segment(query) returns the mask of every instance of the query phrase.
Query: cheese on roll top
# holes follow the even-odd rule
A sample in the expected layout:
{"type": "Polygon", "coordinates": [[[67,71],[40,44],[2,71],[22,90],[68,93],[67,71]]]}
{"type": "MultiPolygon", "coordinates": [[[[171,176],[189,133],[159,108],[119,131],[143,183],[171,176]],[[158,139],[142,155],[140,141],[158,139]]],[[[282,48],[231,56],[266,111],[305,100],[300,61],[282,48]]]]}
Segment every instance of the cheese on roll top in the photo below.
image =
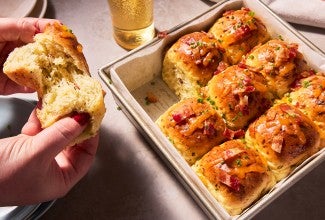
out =
{"type": "Polygon", "coordinates": [[[265,80],[262,76],[251,71],[240,67],[236,65],[229,67],[222,72],[213,77],[203,91],[204,96],[210,103],[214,105],[217,111],[225,120],[229,128],[235,130],[245,128],[248,124],[266,111],[272,104],[273,95],[270,93],[265,80]]]}
{"type": "MultiPolygon", "coordinates": [[[[245,56],[240,65],[244,65],[244,67],[256,72],[260,73],[265,77],[270,88],[274,94],[281,98],[285,93],[289,91],[291,85],[299,76],[299,70],[298,66],[301,68],[298,64],[298,59],[303,59],[301,54],[298,51],[298,45],[293,43],[289,44],[281,40],[273,39],[262,45],[257,46],[249,53],[245,56]]],[[[304,63],[301,60],[300,63],[304,63]]]]}
{"type": "Polygon", "coordinates": [[[254,149],[247,146],[243,140],[237,139],[228,141],[214,148],[206,154],[192,166],[193,169],[207,188],[229,213],[231,215],[235,215],[240,213],[267,191],[275,184],[275,180],[273,174],[268,170],[266,162],[254,149]]]}
{"type": "Polygon", "coordinates": [[[279,102],[284,102],[295,106],[299,109],[305,114],[316,124],[319,129],[321,140],[321,145],[319,146],[325,147],[325,78],[324,73],[318,73],[318,74],[310,76],[306,78],[301,79],[295,83],[295,87],[293,91],[285,95],[279,102]]]}
{"type": "Polygon", "coordinates": [[[255,147],[260,154],[267,160],[270,168],[274,173],[278,181],[285,177],[297,166],[313,154],[319,149],[320,139],[318,129],[312,121],[296,107],[283,103],[282,103],[272,107],[263,115],[253,123],[249,127],[246,133],[245,139],[251,146],[255,147]]]}
{"type": "Polygon", "coordinates": [[[206,85],[216,71],[219,72],[229,65],[224,62],[223,51],[220,47],[217,40],[210,34],[203,32],[194,32],[183,36],[169,48],[164,58],[162,70],[162,78],[166,83],[175,93],[180,99],[198,96],[200,92],[200,88],[206,85]]]}
{"type": "Polygon", "coordinates": [[[225,54],[230,64],[237,64],[242,58],[242,56],[249,52],[253,47],[261,43],[264,43],[271,38],[270,37],[265,26],[255,15],[255,13],[247,8],[243,8],[239,10],[234,10],[226,11],[221,18],[218,19],[210,29],[208,32],[214,35],[220,43],[221,47],[225,49],[225,54]]]}
{"type": "Polygon", "coordinates": [[[188,99],[184,99],[170,107],[165,113],[158,118],[156,122],[165,135],[166,135],[183,157],[190,165],[192,164],[213,147],[219,144],[227,138],[223,134],[225,130],[225,124],[223,120],[211,105],[198,98],[190,98],[188,99]]]}

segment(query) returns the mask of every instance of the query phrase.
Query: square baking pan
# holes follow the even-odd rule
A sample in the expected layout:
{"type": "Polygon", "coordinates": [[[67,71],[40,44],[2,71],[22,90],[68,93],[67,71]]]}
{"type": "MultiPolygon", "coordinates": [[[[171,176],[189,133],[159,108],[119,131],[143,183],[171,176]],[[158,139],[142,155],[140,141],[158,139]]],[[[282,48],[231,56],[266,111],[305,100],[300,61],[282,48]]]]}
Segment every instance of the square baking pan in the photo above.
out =
{"type": "Polygon", "coordinates": [[[210,218],[217,219],[250,219],[300,179],[306,174],[325,160],[325,148],[306,160],[300,165],[287,177],[279,182],[266,194],[250,206],[239,215],[233,216],[229,215],[225,209],[217,202],[194,172],[155,123],[156,119],[167,110],[170,106],[179,101],[176,96],[165,83],[162,79],[161,75],[162,63],[166,50],[179,38],[184,35],[196,31],[207,31],[218,18],[221,17],[224,11],[233,9],[234,10],[244,7],[250,8],[255,14],[266,26],[271,36],[276,37],[281,36],[285,41],[297,43],[308,64],[317,71],[325,71],[325,53],[318,48],[300,34],[291,26],[280,18],[268,8],[265,4],[258,0],[253,1],[249,0],[224,0],[214,5],[203,13],[165,32],[147,44],[127,53],[126,55],[100,68],[99,73],[101,78],[111,91],[117,104],[147,140],[155,151],[159,154],[166,163],[170,169],[175,175],[210,218]],[[148,104],[146,98],[148,94],[152,94],[159,99],[157,102],[148,104]]]}

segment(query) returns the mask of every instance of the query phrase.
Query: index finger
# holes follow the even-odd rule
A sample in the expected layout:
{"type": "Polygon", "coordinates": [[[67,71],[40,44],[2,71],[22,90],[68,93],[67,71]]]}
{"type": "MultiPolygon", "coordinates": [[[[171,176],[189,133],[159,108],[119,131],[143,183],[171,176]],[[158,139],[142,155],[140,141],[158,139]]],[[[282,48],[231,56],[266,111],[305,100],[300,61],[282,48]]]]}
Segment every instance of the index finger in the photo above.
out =
{"type": "Polygon", "coordinates": [[[52,19],[32,18],[28,17],[30,18],[0,18],[0,42],[17,41],[21,41],[25,43],[29,43],[33,41],[33,37],[36,33],[43,32],[45,28],[45,27],[48,23],[52,23],[59,22],[58,20],[52,19]]]}

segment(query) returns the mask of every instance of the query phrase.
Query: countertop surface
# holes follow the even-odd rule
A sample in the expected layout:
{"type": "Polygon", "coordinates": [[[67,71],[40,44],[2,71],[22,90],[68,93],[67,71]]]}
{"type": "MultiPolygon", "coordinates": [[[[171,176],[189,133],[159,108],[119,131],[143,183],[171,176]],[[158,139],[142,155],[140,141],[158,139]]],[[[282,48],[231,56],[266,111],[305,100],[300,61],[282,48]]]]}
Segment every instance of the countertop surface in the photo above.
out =
{"type": "MultiPolygon", "coordinates": [[[[206,219],[207,217],[201,209],[177,180],[166,165],[153,150],[127,118],[117,107],[111,94],[107,87],[103,87],[107,93],[105,100],[107,108],[107,112],[100,133],[100,144],[96,158],[89,172],[65,197],[58,199],[50,209],[43,215],[41,219],[169,219],[206,219]]],[[[106,0],[49,0],[45,17],[58,19],[71,28],[84,48],[84,52],[92,75],[99,79],[98,69],[127,53],[128,52],[117,45],[112,36],[112,30],[108,4],[106,0]]],[[[267,207],[257,214],[254,219],[325,219],[325,163],[323,163],[304,177],[267,207]]],[[[204,11],[214,3],[208,1],[192,0],[181,1],[173,0],[154,0],[154,17],[157,30],[163,31],[183,22],[204,11]]],[[[297,29],[325,52],[325,29],[296,25],[297,29]]]]}

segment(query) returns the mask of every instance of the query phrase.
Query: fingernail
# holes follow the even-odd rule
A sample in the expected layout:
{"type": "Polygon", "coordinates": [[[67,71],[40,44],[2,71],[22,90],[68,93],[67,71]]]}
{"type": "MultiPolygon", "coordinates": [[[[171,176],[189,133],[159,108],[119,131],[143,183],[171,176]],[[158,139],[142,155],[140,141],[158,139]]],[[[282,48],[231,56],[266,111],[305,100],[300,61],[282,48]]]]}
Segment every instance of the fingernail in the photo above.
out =
{"type": "Polygon", "coordinates": [[[36,26],[35,35],[41,33],[40,29],[37,27],[36,26]]]}
{"type": "Polygon", "coordinates": [[[42,100],[41,99],[37,102],[36,107],[41,110],[42,108],[42,100]]]}
{"type": "Polygon", "coordinates": [[[76,121],[81,125],[83,126],[84,125],[88,123],[90,118],[90,115],[87,113],[83,113],[73,112],[71,116],[71,118],[72,118],[76,121]]]}

